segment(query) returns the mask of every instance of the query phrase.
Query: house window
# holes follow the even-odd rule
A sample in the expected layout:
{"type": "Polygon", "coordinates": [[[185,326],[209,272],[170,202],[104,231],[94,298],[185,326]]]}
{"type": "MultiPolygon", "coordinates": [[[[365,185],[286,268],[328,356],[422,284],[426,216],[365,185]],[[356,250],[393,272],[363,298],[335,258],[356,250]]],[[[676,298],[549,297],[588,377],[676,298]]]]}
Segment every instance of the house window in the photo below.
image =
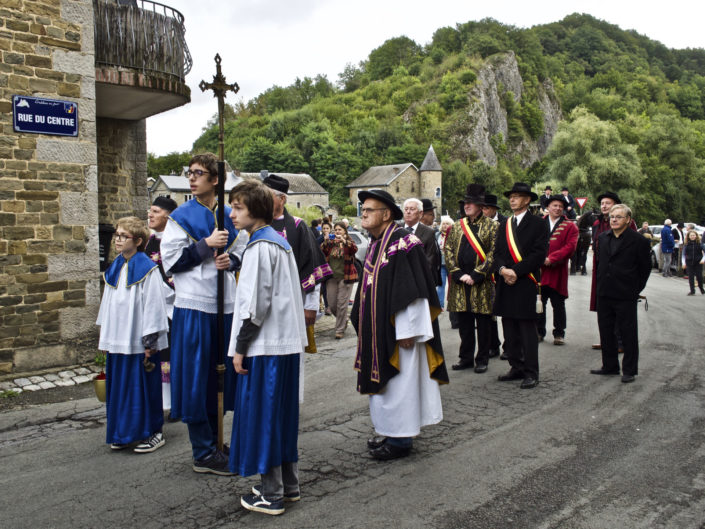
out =
{"type": "Polygon", "coordinates": [[[190,200],[194,197],[193,196],[192,194],[185,194],[184,196],[184,200],[185,202],[190,200]]]}
{"type": "Polygon", "coordinates": [[[167,198],[171,198],[169,194],[160,193],[159,196],[167,198]]]}
{"type": "Polygon", "coordinates": [[[297,209],[300,209],[301,208],[301,204],[302,203],[298,202],[296,204],[297,209]]]}
{"type": "Polygon", "coordinates": [[[441,188],[439,187],[437,187],[435,191],[435,196],[436,198],[440,198],[441,196],[441,188]]]}
{"type": "Polygon", "coordinates": [[[415,186],[413,182],[411,184],[411,192],[414,193],[415,191],[415,186]]]}

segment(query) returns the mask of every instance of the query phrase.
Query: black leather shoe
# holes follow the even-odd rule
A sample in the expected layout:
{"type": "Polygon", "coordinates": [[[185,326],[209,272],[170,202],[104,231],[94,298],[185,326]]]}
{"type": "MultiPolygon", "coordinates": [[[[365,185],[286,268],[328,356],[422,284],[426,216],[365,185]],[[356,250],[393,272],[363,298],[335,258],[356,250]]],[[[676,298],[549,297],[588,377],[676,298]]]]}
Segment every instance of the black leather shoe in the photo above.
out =
{"type": "Polygon", "coordinates": [[[474,362],[466,360],[461,360],[457,363],[452,365],[452,369],[455,370],[460,370],[469,369],[474,367],[474,362]]]}
{"type": "Polygon", "coordinates": [[[376,449],[384,445],[387,440],[387,436],[375,436],[367,440],[367,447],[371,450],[376,449]]]}
{"type": "Polygon", "coordinates": [[[489,355],[487,355],[491,358],[499,356],[499,354],[500,354],[498,349],[490,349],[489,351],[489,355]]]}
{"type": "Polygon", "coordinates": [[[488,366],[485,364],[477,364],[474,369],[474,372],[477,373],[484,373],[488,370],[488,366]]]}
{"type": "Polygon", "coordinates": [[[520,380],[525,378],[522,372],[511,368],[506,374],[498,376],[498,381],[507,381],[520,380]]]}
{"type": "Polygon", "coordinates": [[[623,375],[621,379],[622,382],[625,383],[630,383],[635,381],[635,376],[633,375],[623,375]]]}
{"type": "Polygon", "coordinates": [[[506,353],[502,352],[503,353],[499,356],[500,360],[504,360],[507,361],[508,359],[508,355],[507,357],[506,353]]]}
{"type": "Polygon", "coordinates": [[[592,369],[591,368],[590,373],[596,375],[618,375],[620,374],[619,370],[614,371],[610,370],[605,370],[604,368],[600,368],[598,369],[592,369]]]}
{"type": "Polygon", "coordinates": [[[411,447],[400,447],[387,443],[385,443],[376,449],[370,450],[369,454],[375,459],[380,460],[390,460],[408,456],[411,450],[411,447]]]}
{"type": "Polygon", "coordinates": [[[539,381],[538,380],[534,378],[529,376],[524,378],[520,386],[521,389],[530,389],[534,388],[538,385],[539,381]]]}

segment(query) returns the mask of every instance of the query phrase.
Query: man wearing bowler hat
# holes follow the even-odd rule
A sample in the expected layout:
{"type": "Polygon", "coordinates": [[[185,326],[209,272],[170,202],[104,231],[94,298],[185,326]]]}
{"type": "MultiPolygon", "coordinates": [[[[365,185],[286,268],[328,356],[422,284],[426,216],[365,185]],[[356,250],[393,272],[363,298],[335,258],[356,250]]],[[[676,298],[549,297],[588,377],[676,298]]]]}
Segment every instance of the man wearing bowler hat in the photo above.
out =
{"type": "Polygon", "coordinates": [[[435,208],[431,200],[427,198],[421,199],[423,207],[423,213],[421,218],[421,222],[428,227],[432,227],[435,220],[435,208]]]}
{"type": "Polygon", "coordinates": [[[539,383],[538,338],[536,323],[537,311],[542,309],[540,294],[541,266],[545,260],[547,252],[549,235],[541,218],[531,214],[528,210],[529,204],[539,198],[526,183],[516,182],[512,189],[503,194],[508,198],[513,215],[499,225],[495,250],[495,268],[497,272],[496,296],[494,307],[494,313],[502,318],[505,342],[504,346],[511,368],[506,374],[498,377],[500,381],[522,380],[521,389],[535,388],[539,383]]]}
{"type": "Polygon", "coordinates": [[[409,455],[413,439],[423,426],[438,423],[443,419],[439,385],[448,381],[437,318],[441,311],[434,280],[426,260],[421,239],[394,223],[404,215],[390,194],[382,190],[368,190],[357,194],[361,203],[361,224],[371,238],[350,319],[358,335],[355,369],[358,373],[357,392],[369,395],[370,416],[377,435],[367,441],[372,458],[383,460],[395,459],[409,455]]]}

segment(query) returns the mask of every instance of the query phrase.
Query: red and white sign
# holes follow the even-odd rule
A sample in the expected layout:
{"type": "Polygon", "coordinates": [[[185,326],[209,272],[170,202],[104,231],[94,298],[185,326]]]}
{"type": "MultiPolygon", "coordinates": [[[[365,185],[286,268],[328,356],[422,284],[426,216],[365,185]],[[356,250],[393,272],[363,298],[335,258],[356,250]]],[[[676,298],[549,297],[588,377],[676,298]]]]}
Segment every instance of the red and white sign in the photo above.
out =
{"type": "Polygon", "coordinates": [[[585,205],[588,199],[587,197],[576,197],[575,201],[576,200],[580,208],[582,209],[585,205]]]}

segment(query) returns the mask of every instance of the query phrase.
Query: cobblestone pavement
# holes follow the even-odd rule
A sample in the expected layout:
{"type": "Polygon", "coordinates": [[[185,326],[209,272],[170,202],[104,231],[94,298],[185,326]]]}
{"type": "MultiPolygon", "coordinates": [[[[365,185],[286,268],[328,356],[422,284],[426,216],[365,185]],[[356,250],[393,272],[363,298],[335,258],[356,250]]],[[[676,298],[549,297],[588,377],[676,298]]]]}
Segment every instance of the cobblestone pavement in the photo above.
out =
{"type": "MultiPolygon", "coordinates": [[[[647,288],[651,310],[639,309],[641,345],[640,374],[634,384],[622,384],[618,377],[594,377],[587,372],[600,365],[600,354],[589,347],[597,338],[595,314],[587,312],[590,277],[571,276],[567,345],[558,347],[546,342],[540,345],[541,383],[535,390],[520,390],[517,383],[499,383],[495,377],[507,370],[507,364],[493,358],[487,374],[451,371],[451,384],[442,387],[444,421],[422,431],[409,458],[384,464],[368,458],[364,440],[372,434],[366,398],[355,393],[354,334],[350,328],[343,340],[333,340],[333,329],[318,328],[318,355],[307,355],[305,401],[301,408],[299,447],[302,502],[286,505],[287,513],[275,518],[242,510],[238,495],[246,493],[257,478],[205,476],[192,472],[188,435],[184,424],[165,424],[166,446],[153,454],[113,453],[104,443],[104,407],[92,399],[0,412],[0,507],[10,527],[194,527],[381,528],[536,528],[547,529],[646,528],[702,528],[705,520],[705,423],[702,345],[705,337],[700,319],[705,299],[685,296],[684,283],[653,274],[647,288]]],[[[443,313],[441,323],[446,358],[450,364],[457,358],[458,339],[443,313]]],[[[226,439],[232,418],[227,414],[226,439]]]]}

